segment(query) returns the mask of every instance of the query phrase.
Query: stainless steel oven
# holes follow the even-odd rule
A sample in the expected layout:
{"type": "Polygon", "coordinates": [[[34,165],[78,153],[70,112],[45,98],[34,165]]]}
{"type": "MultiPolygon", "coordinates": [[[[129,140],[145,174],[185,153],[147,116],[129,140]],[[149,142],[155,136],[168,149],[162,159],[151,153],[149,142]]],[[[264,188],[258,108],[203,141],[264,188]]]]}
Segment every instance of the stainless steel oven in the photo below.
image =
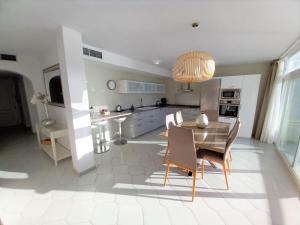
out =
{"type": "Polygon", "coordinates": [[[220,98],[221,99],[240,99],[240,89],[221,89],[220,98]]]}
{"type": "Polygon", "coordinates": [[[235,117],[235,118],[239,116],[239,109],[240,105],[232,104],[220,104],[219,107],[219,116],[226,117],[235,117]]]}

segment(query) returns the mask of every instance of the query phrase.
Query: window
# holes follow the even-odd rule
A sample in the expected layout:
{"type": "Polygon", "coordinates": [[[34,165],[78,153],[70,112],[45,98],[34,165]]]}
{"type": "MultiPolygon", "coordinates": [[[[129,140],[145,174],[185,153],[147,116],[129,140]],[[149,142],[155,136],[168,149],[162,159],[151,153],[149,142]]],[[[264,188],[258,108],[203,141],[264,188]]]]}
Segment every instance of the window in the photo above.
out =
{"type": "Polygon", "coordinates": [[[286,62],[285,74],[283,84],[282,94],[281,98],[282,108],[281,119],[281,123],[276,144],[278,149],[285,157],[294,171],[300,179],[300,114],[300,50],[299,52],[290,57],[286,62]]]}
{"type": "Polygon", "coordinates": [[[286,65],[285,73],[288,74],[300,68],[300,51],[298,52],[297,53],[293,55],[287,60],[286,65]]]}

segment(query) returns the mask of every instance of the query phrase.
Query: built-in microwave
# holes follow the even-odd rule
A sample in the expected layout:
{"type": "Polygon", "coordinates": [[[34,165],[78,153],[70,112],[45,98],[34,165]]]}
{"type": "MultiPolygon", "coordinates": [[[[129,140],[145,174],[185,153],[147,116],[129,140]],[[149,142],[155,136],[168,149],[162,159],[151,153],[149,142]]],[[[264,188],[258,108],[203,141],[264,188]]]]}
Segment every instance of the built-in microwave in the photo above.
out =
{"type": "Polygon", "coordinates": [[[221,89],[220,98],[223,99],[240,99],[240,89],[221,89]]]}

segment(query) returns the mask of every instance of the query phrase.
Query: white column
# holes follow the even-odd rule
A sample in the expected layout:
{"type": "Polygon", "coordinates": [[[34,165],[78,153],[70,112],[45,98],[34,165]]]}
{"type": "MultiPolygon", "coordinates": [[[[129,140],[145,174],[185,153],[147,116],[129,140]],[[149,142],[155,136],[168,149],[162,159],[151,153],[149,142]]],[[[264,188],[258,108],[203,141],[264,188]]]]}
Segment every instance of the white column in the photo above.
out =
{"type": "Polygon", "coordinates": [[[81,33],[66,27],[60,27],[57,33],[57,40],[58,56],[60,67],[66,114],[67,124],[69,131],[70,149],[71,147],[73,166],[74,169],[79,175],[95,167],[95,161],[93,149],[93,142],[91,132],[91,123],[89,109],[89,102],[86,82],[85,69],[82,50],[82,40],[81,33]]]}

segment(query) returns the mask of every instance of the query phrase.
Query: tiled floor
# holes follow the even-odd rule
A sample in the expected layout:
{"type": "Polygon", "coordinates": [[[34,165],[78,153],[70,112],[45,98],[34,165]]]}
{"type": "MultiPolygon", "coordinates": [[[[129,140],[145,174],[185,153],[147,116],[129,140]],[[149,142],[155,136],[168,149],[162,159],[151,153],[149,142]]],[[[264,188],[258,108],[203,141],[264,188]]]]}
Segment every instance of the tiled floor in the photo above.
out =
{"type": "Polygon", "coordinates": [[[191,179],[187,177],[185,173],[173,168],[170,175],[170,183],[167,187],[163,187],[164,167],[161,162],[166,143],[158,139],[158,130],[139,138],[122,147],[112,146],[111,151],[101,155],[97,155],[97,170],[80,177],[73,174],[71,160],[60,162],[58,168],[54,167],[53,162],[42,152],[38,150],[35,137],[29,134],[25,134],[18,130],[14,129],[0,134],[0,217],[4,225],[134,225],[186,225],[193,224],[216,225],[238,225],[291,224],[300,225],[300,210],[299,195],[289,177],[287,171],[272,147],[253,140],[238,139],[233,147],[232,173],[230,177],[230,191],[225,190],[225,183],[223,175],[219,170],[214,170],[207,163],[204,181],[198,175],[197,186],[197,197],[195,202],[191,202],[191,179]]]}

